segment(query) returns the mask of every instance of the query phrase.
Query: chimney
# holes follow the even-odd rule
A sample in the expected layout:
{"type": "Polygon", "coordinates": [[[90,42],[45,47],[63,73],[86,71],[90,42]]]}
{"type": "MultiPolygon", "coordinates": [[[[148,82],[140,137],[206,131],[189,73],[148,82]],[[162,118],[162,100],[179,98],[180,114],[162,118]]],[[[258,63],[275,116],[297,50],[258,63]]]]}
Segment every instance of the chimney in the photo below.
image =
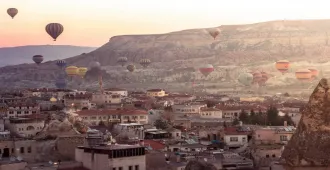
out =
{"type": "Polygon", "coordinates": [[[181,160],[180,155],[178,153],[176,156],[176,161],[178,164],[181,160]]]}
{"type": "Polygon", "coordinates": [[[287,121],[284,121],[284,125],[286,128],[287,124],[287,121]]]}

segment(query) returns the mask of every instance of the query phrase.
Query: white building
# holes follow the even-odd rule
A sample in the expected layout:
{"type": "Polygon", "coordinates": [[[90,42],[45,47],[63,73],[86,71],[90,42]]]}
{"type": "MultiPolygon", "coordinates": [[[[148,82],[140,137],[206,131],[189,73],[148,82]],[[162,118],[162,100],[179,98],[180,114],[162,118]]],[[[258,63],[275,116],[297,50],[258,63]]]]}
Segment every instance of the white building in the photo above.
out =
{"type": "Polygon", "coordinates": [[[107,92],[113,94],[117,94],[123,97],[127,97],[128,95],[128,94],[127,90],[118,88],[107,88],[109,89],[105,89],[104,92],[107,92]]]}
{"type": "Polygon", "coordinates": [[[74,95],[70,94],[72,95],[66,95],[64,98],[64,105],[68,108],[78,110],[87,109],[91,109],[91,103],[90,101],[91,95],[85,94],[78,94],[74,95]]]}
{"type": "Polygon", "coordinates": [[[97,105],[106,104],[119,104],[123,101],[120,99],[122,99],[120,95],[116,94],[112,94],[112,93],[107,92],[102,94],[100,93],[96,93],[92,95],[91,103],[92,101],[92,103],[96,103],[97,105]]]}
{"type": "Polygon", "coordinates": [[[146,162],[145,149],[143,146],[135,145],[109,145],[107,146],[103,146],[89,147],[85,146],[77,147],[75,153],[75,160],[82,163],[83,167],[94,170],[146,170],[146,162]]]}
{"type": "Polygon", "coordinates": [[[82,117],[83,121],[92,125],[98,125],[101,121],[105,123],[109,122],[122,123],[132,123],[147,124],[148,122],[148,115],[147,111],[135,109],[106,109],[102,110],[82,110],[76,113],[81,117],[82,117]]]}
{"type": "Polygon", "coordinates": [[[201,108],[200,112],[200,116],[203,118],[222,118],[223,114],[222,116],[222,111],[220,109],[214,108],[202,107],[204,108],[201,108]]]}
{"type": "Polygon", "coordinates": [[[5,115],[3,116],[6,118],[12,118],[25,116],[35,114],[39,114],[40,112],[40,106],[37,104],[19,103],[21,104],[11,103],[13,104],[8,104],[8,109],[5,115]]]}
{"type": "Polygon", "coordinates": [[[226,128],[225,131],[224,138],[224,142],[225,142],[227,146],[232,147],[240,147],[248,143],[248,132],[241,132],[236,130],[238,129],[234,128],[226,128]]]}
{"type": "Polygon", "coordinates": [[[179,105],[174,105],[173,104],[172,109],[174,113],[185,114],[197,114],[197,116],[200,112],[200,110],[202,107],[206,107],[206,104],[181,104],[179,105]]]}
{"type": "Polygon", "coordinates": [[[16,134],[21,137],[32,137],[34,136],[43,129],[44,125],[44,119],[40,118],[42,117],[37,117],[35,118],[12,118],[5,120],[5,125],[10,131],[12,133],[16,134]]]}

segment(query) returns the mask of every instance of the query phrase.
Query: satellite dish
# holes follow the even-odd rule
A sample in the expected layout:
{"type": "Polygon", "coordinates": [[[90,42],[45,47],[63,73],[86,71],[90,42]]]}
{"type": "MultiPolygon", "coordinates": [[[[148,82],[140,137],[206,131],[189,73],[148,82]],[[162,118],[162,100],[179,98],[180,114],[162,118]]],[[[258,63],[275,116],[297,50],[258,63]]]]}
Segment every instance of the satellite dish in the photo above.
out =
{"type": "Polygon", "coordinates": [[[207,162],[207,158],[204,158],[204,161],[207,162]]]}

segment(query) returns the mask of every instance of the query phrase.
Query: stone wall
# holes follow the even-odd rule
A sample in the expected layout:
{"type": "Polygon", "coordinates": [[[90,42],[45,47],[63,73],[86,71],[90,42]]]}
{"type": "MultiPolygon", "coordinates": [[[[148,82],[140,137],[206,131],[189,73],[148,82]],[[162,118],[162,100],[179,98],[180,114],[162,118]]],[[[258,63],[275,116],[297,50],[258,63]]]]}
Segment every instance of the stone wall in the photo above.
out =
{"type": "Polygon", "coordinates": [[[85,137],[84,135],[76,135],[74,136],[61,136],[57,138],[56,145],[56,149],[63,158],[73,160],[75,159],[75,148],[78,146],[84,145],[85,137]]]}

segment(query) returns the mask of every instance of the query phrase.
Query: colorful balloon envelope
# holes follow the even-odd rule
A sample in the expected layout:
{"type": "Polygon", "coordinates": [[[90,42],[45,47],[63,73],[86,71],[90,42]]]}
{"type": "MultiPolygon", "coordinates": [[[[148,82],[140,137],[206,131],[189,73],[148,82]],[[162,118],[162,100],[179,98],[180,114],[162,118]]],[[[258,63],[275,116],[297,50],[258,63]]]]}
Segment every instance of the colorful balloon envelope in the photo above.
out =
{"type": "Polygon", "coordinates": [[[78,70],[78,75],[82,77],[83,78],[86,74],[88,70],[88,68],[84,67],[79,67],[78,70]]]}
{"type": "Polygon", "coordinates": [[[42,62],[44,59],[45,58],[41,55],[34,55],[32,59],[35,63],[39,65],[41,62],[42,64],[42,62]]]}
{"type": "Polygon", "coordinates": [[[211,73],[214,71],[214,67],[210,64],[207,64],[205,65],[200,68],[199,69],[200,72],[206,77],[211,73]]]}
{"type": "Polygon", "coordinates": [[[279,60],[281,61],[277,61],[275,65],[276,69],[282,73],[283,74],[288,71],[288,70],[290,66],[290,62],[286,60],[279,60]]]}
{"type": "Polygon", "coordinates": [[[258,83],[260,87],[261,86],[265,86],[265,85],[269,78],[269,76],[266,72],[262,71],[263,72],[260,72],[262,76],[258,83]]]}
{"type": "Polygon", "coordinates": [[[66,61],[64,60],[57,60],[56,63],[57,66],[61,68],[67,67],[66,66],[66,61]]]}
{"type": "Polygon", "coordinates": [[[312,79],[316,79],[318,77],[319,73],[320,72],[316,69],[314,68],[310,68],[307,70],[310,70],[312,75],[312,79]]]}
{"type": "Polygon", "coordinates": [[[18,14],[18,10],[15,8],[8,8],[7,11],[8,15],[12,17],[12,19],[18,14]]]}
{"type": "Polygon", "coordinates": [[[300,81],[310,81],[312,77],[312,72],[310,70],[306,69],[300,69],[296,71],[295,74],[296,78],[300,81]]]}
{"type": "Polygon", "coordinates": [[[142,59],[140,62],[141,65],[145,68],[146,68],[151,64],[151,60],[149,59],[142,59]]]}
{"type": "Polygon", "coordinates": [[[74,76],[78,75],[78,67],[74,66],[70,66],[65,69],[67,75],[70,76],[74,76]]]}
{"type": "Polygon", "coordinates": [[[123,67],[127,62],[128,61],[127,57],[121,57],[119,58],[118,58],[117,62],[123,67]]]}
{"type": "Polygon", "coordinates": [[[130,64],[130,65],[127,66],[127,70],[130,72],[133,72],[135,69],[135,65],[130,64]]]}
{"type": "Polygon", "coordinates": [[[59,23],[49,23],[45,28],[46,32],[52,37],[55,42],[57,38],[63,33],[64,29],[64,27],[59,23]]]}
{"type": "Polygon", "coordinates": [[[252,71],[253,78],[253,82],[254,84],[258,84],[262,78],[262,76],[261,72],[257,71],[253,72],[252,71]]]}

